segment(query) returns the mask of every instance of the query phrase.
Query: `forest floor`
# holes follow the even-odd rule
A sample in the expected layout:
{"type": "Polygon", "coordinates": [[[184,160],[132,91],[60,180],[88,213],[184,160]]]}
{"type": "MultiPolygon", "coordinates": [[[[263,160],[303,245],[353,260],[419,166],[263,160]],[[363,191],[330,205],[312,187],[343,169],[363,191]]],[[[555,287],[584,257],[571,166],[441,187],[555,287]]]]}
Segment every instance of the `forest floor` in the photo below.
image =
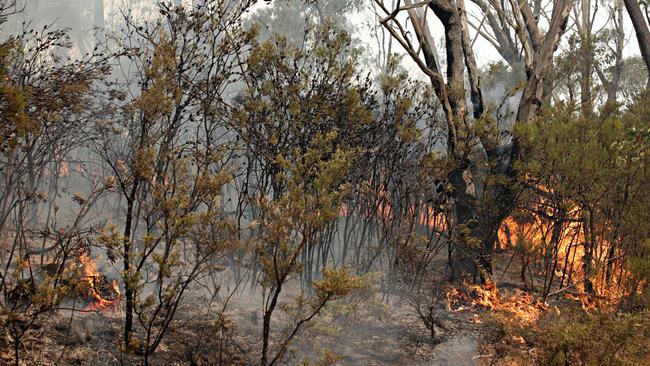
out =
{"type": "MultiPolygon", "coordinates": [[[[323,359],[323,355],[328,354],[335,357],[338,365],[474,365],[479,350],[478,327],[470,322],[467,314],[459,315],[451,314],[440,321],[446,330],[439,329],[441,343],[434,343],[428,330],[413,309],[405,302],[398,299],[387,302],[366,301],[354,310],[330,309],[316,322],[304,332],[294,345],[296,353],[293,361],[298,362],[308,359],[313,362],[323,359]]],[[[251,328],[242,332],[259,334],[259,327],[249,323],[251,328]]],[[[251,355],[255,354],[255,341],[250,346],[251,355]]],[[[233,321],[237,324],[245,324],[245,318],[233,321]]]]}
{"type": "MultiPolygon", "coordinates": [[[[474,323],[475,316],[470,313],[448,313],[441,318],[440,341],[434,345],[429,332],[412,309],[406,303],[395,300],[388,303],[368,301],[340,316],[329,311],[301,334],[292,347],[295,353],[290,365],[305,361],[317,362],[325,353],[334,356],[338,365],[481,365],[480,345],[483,334],[480,324],[474,323]]],[[[122,332],[123,314],[60,311],[37,322],[36,327],[24,336],[20,350],[23,365],[90,365],[95,366],[128,364],[139,364],[136,357],[130,358],[118,351],[122,332]]],[[[225,331],[216,331],[215,320],[196,314],[187,317],[189,308],[181,309],[179,319],[173,323],[169,333],[152,359],[151,365],[200,365],[235,364],[246,365],[255,364],[259,358],[261,322],[250,308],[238,307],[226,312],[232,327],[225,331]]],[[[10,339],[4,333],[0,355],[0,364],[10,364],[13,358],[10,339]]]]}
{"type": "MultiPolygon", "coordinates": [[[[383,309],[368,308],[361,313],[341,319],[332,319],[328,314],[304,332],[294,344],[295,355],[289,365],[305,361],[317,362],[325,353],[335,356],[337,365],[478,365],[481,357],[479,352],[482,333],[480,325],[473,323],[469,314],[453,315],[442,321],[446,328],[438,344],[434,344],[422,322],[404,305],[395,304],[391,306],[383,304],[383,309]]],[[[88,313],[71,315],[61,312],[43,319],[23,338],[20,351],[23,365],[90,365],[95,366],[128,364],[138,364],[137,358],[128,358],[118,351],[123,319],[121,314],[88,313]]],[[[199,365],[232,364],[248,365],[255,364],[259,358],[261,322],[253,322],[247,310],[231,310],[230,321],[235,325],[226,336],[212,330],[213,325],[197,319],[192,320],[186,319],[177,321],[151,360],[152,365],[186,365],[190,362],[199,365]]],[[[13,356],[9,339],[5,335],[0,356],[0,365],[12,363],[13,356]]]]}
{"type": "MultiPolygon", "coordinates": [[[[308,327],[302,332],[292,345],[289,365],[308,361],[314,364],[328,357],[338,365],[522,365],[531,363],[525,344],[519,349],[503,344],[493,344],[489,310],[467,307],[461,311],[449,309],[446,295],[438,296],[433,305],[438,319],[435,342],[415,310],[406,299],[393,293],[388,300],[378,292],[364,297],[333,303],[308,327]],[[502,357],[504,348],[517,357],[502,357]]],[[[234,295],[222,317],[222,305],[199,298],[188,301],[177,310],[177,319],[172,322],[169,332],[149,362],[153,365],[249,365],[258,363],[261,346],[260,338],[262,326],[261,296],[234,295]]],[[[84,312],[62,310],[52,314],[44,314],[35,324],[34,329],[27,332],[20,346],[22,365],[90,365],[95,366],[140,364],[140,358],[119,352],[124,313],[84,312]]],[[[7,332],[0,329],[0,365],[10,364],[13,357],[11,340],[7,332]]],[[[286,318],[278,316],[273,323],[272,334],[277,338],[285,328],[286,318]]],[[[284,299],[290,299],[297,294],[289,292],[284,299]]],[[[508,271],[514,275],[518,272],[513,268],[508,271]]]]}

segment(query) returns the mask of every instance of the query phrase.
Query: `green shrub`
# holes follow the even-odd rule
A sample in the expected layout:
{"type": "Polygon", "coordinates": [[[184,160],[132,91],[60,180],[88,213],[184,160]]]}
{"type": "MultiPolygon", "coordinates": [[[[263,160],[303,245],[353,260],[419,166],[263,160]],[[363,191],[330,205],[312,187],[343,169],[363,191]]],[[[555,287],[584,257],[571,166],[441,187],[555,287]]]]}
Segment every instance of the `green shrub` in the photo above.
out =
{"type": "Polygon", "coordinates": [[[552,312],[540,321],[534,344],[539,348],[540,363],[546,365],[633,365],[648,364],[650,357],[648,350],[650,343],[650,320],[647,313],[635,314],[589,314],[578,308],[568,307],[559,312],[552,312]]]}

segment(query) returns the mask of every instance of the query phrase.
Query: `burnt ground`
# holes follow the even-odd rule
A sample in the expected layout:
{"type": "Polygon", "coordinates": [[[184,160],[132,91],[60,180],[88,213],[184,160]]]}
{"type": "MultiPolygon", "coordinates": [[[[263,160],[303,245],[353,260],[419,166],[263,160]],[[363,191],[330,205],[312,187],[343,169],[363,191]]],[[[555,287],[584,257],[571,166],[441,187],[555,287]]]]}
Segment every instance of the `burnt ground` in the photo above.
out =
{"type": "MultiPolygon", "coordinates": [[[[306,360],[316,362],[328,353],[340,365],[480,365],[481,324],[476,324],[474,316],[468,313],[458,314],[451,313],[443,314],[440,322],[447,330],[439,330],[441,337],[440,344],[433,344],[428,331],[412,309],[405,303],[398,300],[386,302],[367,299],[363,302],[342,304],[329,309],[301,335],[292,348],[292,357],[286,364],[296,364],[306,360]]],[[[76,313],[61,311],[39,321],[36,328],[25,335],[21,349],[22,365],[90,365],[94,366],[140,364],[139,357],[128,357],[118,351],[121,337],[123,313],[76,313]]],[[[195,312],[196,306],[184,309],[151,361],[151,365],[181,365],[256,364],[259,356],[261,325],[261,317],[245,306],[227,311],[225,326],[215,326],[217,320],[195,312]]],[[[12,364],[12,355],[8,337],[5,332],[0,339],[0,364],[12,364]]],[[[277,321],[277,331],[282,329],[281,321],[277,321]]]]}
{"type": "MultiPolygon", "coordinates": [[[[475,309],[457,312],[447,310],[445,295],[437,299],[436,312],[440,325],[437,342],[433,341],[428,330],[408,302],[393,294],[388,301],[376,293],[369,296],[332,304],[302,333],[291,348],[292,357],[286,364],[297,364],[306,360],[315,362],[327,355],[338,365],[446,365],[525,364],[508,357],[498,356],[500,361],[495,363],[496,345],[491,343],[488,314],[475,309]]],[[[257,365],[260,356],[261,314],[261,296],[257,295],[235,296],[221,318],[221,305],[198,298],[189,300],[180,308],[168,334],[151,360],[151,365],[257,365]]],[[[84,313],[63,310],[44,315],[26,335],[21,346],[22,365],[89,365],[96,366],[141,364],[141,358],[119,352],[124,313],[84,313]]],[[[13,357],[10,339],[5,329],[0,328],[0,365],[11,364],[13,357]]],[[[495,271],[504,283],[516,282],[519,270],[516,262],[501,276],[508,258],[501,258],[495,271]]],[[[273,324],[274,335],[282,332],[285,319],[278,317],[273,324]]],[[[290,292],[285,300],[296,294],[290,292]]]]}

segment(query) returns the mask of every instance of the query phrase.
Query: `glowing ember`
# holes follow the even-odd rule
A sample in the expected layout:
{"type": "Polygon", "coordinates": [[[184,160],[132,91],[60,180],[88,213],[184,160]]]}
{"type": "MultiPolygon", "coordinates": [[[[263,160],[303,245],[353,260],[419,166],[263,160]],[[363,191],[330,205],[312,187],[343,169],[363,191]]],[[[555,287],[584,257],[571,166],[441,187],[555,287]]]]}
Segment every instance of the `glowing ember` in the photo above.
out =
{"type": "Polygon", "coordinates": [[[111,280],[110,288],[106,288],[105,284],[102,283],[103,278],[97,269],[95,261],[83,253],[79,259],[83,266],[84,276],[84,281],[87,285],[88,294],[91,299],[91,303],[83,311],[116,311],[120,305],[121,295],[118,285],[115,280],[111,280]],[[113,299],[106,299],[106,294],[111,292],[115,295],[113,299]]]}

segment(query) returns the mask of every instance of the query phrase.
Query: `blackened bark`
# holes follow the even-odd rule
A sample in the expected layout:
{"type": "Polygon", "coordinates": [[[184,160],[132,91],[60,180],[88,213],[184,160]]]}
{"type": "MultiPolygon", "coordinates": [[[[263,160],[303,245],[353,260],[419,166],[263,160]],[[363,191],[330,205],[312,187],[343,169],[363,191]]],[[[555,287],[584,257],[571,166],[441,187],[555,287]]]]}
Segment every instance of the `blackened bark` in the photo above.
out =
{"type": "Polygon", "coordinates": [[[589,216],[583,221],[583,230],[585,238],[583,264],[582,262],[584,281],[584,291],[588,293],[594,293],[593,283],[590,277],[592,269],[594,249],[596,245],[596,238],[594,220],[594,214],[592,209],[588,209],[589,216]]]}
{"type": "Polygon", "coordinates": [[[131,244],[131,232],[133,220],[133,213],[135,197],[137,192],[138,185],[136,180],[131,189],[130,195],[127,199],[127,214],[124,232],[123,233],[123,244],[124,248],[123,261],[125,284],[125,315],[124,338],[124,345],[127,350],[131,347],[132,342],[133,322],[133,317],[135,292],[134,285],[130,274],[131,270],[131,255],[132,251],[131,244]]]}
{"type": "MultiPolygon", "coordinates": [[[[449,244],[449,265],[451,278],[455,279],[467,274],[474,276],[480,275],[483,281],[490,281],[491,267],[487,258],[482,233],[482,226],[479,220],[479,211],[476,188],[484,183],[476,181],[474,175],[478,162],[469,147],[474,139],[470,124],[468,120],[465,93],[465,70],[466,62],[472,63],[473,55],[468,36],[464,44],[463,25],[459,11],[453,2],[438,0],[428,4],[445,28],[445,41],[447,60],[447,87],[449,91],[449,99],[453,114],[453,119],[457,126],[458,139],[464,143],[462,148],[452,152],[457,165],[456,169],[451,173],[449,181],[454,189],[455,201],[454,207],[455,217],[455,226],[453,238],[449,244]]],[[[481,116],[483,108],[477,69],[472,69],[470,77],[475,77],[473,94],[474,112],[481,116]]]]}
{"type": "Polygon", "coordinates": [[[450,271],[449,275],[451,279],[458,279],[470,273],[475,279],[479,272],[475,260],[478,256],[479,246],[473,241],[480,238],[478,230],[477,203],[475,197],[471,194],[471,190],[463,176],[464,172],[469,171],[461,167],[453,171],[448,179],[454,188],[454,194],[455,204],[454,208],[455,218],[455,228],[451,243],[449,247],[449,255],[448,266],[450,271]]]}
{"type": "MultiPolygon", "coordinates": [[[[135,308],[135,289],[136,285],[133,281],[132,271],[131,267],[132,245],[131,238],[134,226],[134,220],[138,221],[138,215],[134,215],[134,210],[139,186],[141,181],[135,173],[135,177],[127,197],[127,210],[123,235],[123,264],[124,272],[123,276],[125,285],[125,315],[124,338],[124,345],[126,350],[130,349],[132,345],[133,321],[133,315],[135,308]]],[[[148,130],[146,120],[141,127],[138,146],[140,149],[144,146],[148,130]]],[[[126,187],[123,187],[122,191],[126,194],[126,187]]]]}

